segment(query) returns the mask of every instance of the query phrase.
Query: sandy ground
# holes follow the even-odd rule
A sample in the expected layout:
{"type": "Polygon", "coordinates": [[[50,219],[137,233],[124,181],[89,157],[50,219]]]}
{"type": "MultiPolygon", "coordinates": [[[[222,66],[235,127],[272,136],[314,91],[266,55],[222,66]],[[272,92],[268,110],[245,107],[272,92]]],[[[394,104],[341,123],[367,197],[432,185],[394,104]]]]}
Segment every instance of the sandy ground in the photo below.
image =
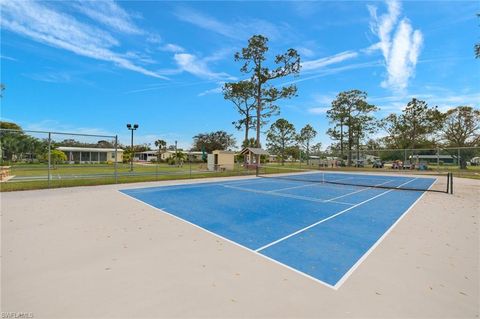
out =
{"type": "Polygon", "coordinates": [[[479,243],[480,181],[456,179],[456,194],[427,193],[338,290],[329,288],[259,256],[118,193],[117,189],[168,184],[173,182],[87,187],[1,193],[1,311],[27,315],[36,318],[199,318],[268,318],[339,318],[367,317],[372,318],[474,318],[479,316],[479,243]]]}

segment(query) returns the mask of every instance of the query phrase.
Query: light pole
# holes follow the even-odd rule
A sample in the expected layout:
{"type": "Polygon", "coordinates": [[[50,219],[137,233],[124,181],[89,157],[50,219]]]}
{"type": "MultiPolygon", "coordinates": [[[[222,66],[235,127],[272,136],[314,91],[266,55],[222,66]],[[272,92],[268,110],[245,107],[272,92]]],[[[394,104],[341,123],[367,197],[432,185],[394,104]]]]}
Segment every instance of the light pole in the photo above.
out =
{"type": "Polygon", "coordinates": [[[139,125],[137,124],[126,124],[127,128],[131,131],[131,160],[130,171],[133,171],[133,159],[134,155],[133,142],[133,134],[134,130],[138,129],[139,125]]]}

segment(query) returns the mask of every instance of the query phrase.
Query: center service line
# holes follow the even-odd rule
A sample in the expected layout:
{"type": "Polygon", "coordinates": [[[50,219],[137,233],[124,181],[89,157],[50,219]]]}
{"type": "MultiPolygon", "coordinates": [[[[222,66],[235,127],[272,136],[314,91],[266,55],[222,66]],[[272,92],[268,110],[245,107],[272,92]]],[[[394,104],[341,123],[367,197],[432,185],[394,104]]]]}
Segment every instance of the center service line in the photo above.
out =
{"type": "Polygon", "coordinates": [[[384,195],[413,181],[417,179],[418,178],[414,178],[414,179],[408,181],[400,185],[393,189],[388,190],[375,196],[357,204],[352,206],[337,213],[308,226],[288,235],[261,247],[254,251],[259,252],[265,249],[285,240],[289,238],[305,231],[322,223],[340,215],[354,208],[364,204],[372,200],[384,195]]]}

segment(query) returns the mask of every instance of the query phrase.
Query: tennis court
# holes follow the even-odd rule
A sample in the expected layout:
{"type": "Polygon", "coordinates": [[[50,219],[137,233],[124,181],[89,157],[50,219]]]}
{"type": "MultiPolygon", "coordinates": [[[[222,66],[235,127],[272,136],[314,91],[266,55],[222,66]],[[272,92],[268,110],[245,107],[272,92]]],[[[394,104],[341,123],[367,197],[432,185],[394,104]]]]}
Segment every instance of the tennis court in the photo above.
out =
{"type": "Polygon", "coordinates": [[[120,190],[125,194],[157,209],[162,213],[172,215],[245,248],[274,262],[279,263],[320,283],[336,289],[340,287],[375,247],[426,191],[445,191],[435,187],[436,178],[426,177],[390,176],[358,174],[307,172],[289,172],[284,174],[261,174],[256,178],[219,182],[130,189],[120,190]]]}

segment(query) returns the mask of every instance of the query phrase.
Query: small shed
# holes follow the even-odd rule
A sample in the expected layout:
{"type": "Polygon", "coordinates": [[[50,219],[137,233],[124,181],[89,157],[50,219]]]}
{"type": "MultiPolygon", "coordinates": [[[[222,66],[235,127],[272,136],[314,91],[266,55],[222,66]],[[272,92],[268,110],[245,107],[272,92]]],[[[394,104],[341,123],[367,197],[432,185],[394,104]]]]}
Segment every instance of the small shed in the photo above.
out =
{"type": "Polygon", "coordinates": [[[240,153],[240,155],[244,155],[245,157],[245,164],[249,166],[257,165],[257,164],[256,160],[257,156],[265,155],[268,156],[269,154],[267,151],[260,148],[256,148],[248,147],[243,149],[240,153]]]}
{"type": "Polygon", "coordinates": [[[234,170],[234,162],[235,152],[231,151],[216,150],[214,151],[208,155],[208,169],[211,170],[217,171],[234,170]]]}

